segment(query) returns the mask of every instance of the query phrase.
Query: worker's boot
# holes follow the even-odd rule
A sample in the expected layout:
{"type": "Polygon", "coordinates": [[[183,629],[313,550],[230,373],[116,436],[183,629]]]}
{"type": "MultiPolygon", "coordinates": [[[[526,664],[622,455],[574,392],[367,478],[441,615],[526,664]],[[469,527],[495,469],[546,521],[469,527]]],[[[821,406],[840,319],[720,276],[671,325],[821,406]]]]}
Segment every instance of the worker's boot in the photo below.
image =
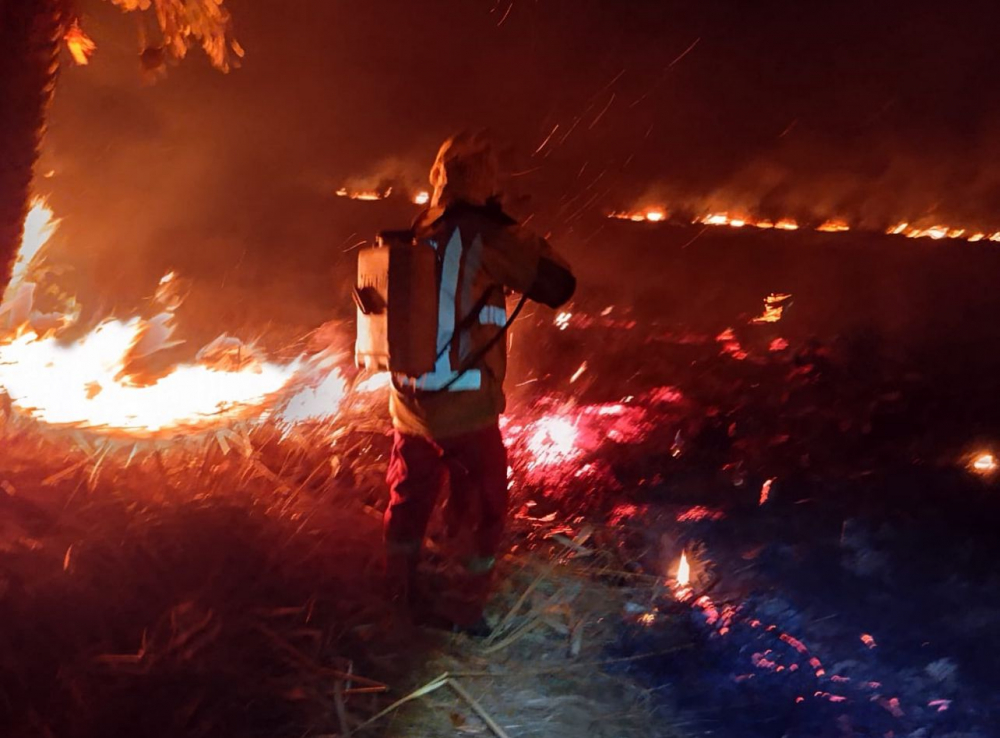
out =
{"type": "Polygon", "coordinates": [[[449,588],[447,592],[442,592],[437,611],[450,630],[474,637],[484,638],[492,634],[492,629],[485,617],[484,612],[492,587],[494,561],[492,557],[477,557],[469,559],[466,563],[464,575],[449,588]]]}

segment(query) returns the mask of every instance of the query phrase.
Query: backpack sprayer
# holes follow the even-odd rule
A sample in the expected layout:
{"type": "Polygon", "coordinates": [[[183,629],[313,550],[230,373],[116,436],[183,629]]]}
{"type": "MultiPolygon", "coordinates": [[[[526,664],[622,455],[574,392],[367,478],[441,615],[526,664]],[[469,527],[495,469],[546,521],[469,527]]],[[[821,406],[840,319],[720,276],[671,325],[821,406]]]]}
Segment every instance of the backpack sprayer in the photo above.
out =
{"type": "MultiPolygon", "coordinates": [[[[480,313],[499,286],[488,288],[470,311],[456,326],[453,334],[443,347],[438,348],[438,284],[437,253],[429,243],[416,240],[413,230],[381,232],[377,237],[376,246],[359,251],[357,282],[352,293],[358,309],[357,317],[356,366],[372,371],[385,371],[416,378],[434,371],[438,359],[450,350],[456,338],[478,321],[480,313]]],[[[447,391],[465,374],[476,366],[503,337],[523,308],[527,298],[523,297],[506,323],[491,340],[469,357],[445,386],[427,394],[447,391]]]]}
{"type": "Polygon", "coordinates": [[[358,277],[353,296],[358,309],[357,322],[356,365],[371,371],[388,371],[414,377],[433,371],[437,356],[438,293],[437,284],[437,255],[431,244],[416,242],[412,231],[386,231],[378,235],[375,247],[366,248],[359,252],[358,277]]]}

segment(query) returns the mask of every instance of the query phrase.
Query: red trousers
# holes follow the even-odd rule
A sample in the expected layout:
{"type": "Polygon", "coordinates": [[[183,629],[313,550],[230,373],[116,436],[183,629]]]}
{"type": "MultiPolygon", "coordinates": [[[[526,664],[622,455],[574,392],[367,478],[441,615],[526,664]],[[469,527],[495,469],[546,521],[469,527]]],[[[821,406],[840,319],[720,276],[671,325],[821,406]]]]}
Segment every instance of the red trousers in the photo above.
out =
{"type": "Polygon", "coordinates": [[[384,517],[384,534],[389,555],[417,556],[420,550],[433,509],[446,481],[451,482],[447,516],[450,525],[459,525],[472,533],[473,550],[469,568],[484,573],[490,569],[503,535],[508,505],[507,454],[498,426],[492,427],[440,441],[396,432],[387,475],[390,491],[390,502],[384,517]]]}

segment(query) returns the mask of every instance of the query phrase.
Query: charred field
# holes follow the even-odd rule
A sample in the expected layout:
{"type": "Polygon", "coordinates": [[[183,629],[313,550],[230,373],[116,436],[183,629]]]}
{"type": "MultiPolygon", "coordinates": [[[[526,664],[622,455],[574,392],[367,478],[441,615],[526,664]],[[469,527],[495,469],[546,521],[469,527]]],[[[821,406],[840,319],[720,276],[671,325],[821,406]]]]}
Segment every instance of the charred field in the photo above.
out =
{"type": "Polygon", "coordinates": [[[382,393],[349,391],[337,415],[283,431],[264,423],[135,450],[78,430],[49,431],[7,406],[3,428],[0,560],[0,713],[5,736],[443,734],[491,730],[467,700],[443,701],[436,687],[387,718],[366,722],[433,678],[437,665],[469,682],[479,704],[510,735],[607,734],[765,736],[992,736],[1000,714],[996,672],[1000,503],[995,467],[1000,441],[994,292],[986,288],[1000,257],[990,246],[931,244],[852,234],[733,233],[647,224],[597,224],[577,248],[583,263],[581,296],[559,316],[538,311],[523,317],[512,332],[512,399],[504,429],[512,452],[512,523],[502,585],[491,612],[500,632],[488,645],[400,627],[378,589],[379,526],[388,446],[382,393]],[[572,701],[603,680],[629,685],[618,703],[599,702],[583,714],[572,701]],[[611,283],[588,252],[614,249],[622,268],[611,283]],[[616,733],[601,717],[623,707],[639,722],[616,733]],[[760,320],[771,294],[788,295],[776,320],[760,320]],[[678,577],[682,555],[691,573],[678,577]]]}

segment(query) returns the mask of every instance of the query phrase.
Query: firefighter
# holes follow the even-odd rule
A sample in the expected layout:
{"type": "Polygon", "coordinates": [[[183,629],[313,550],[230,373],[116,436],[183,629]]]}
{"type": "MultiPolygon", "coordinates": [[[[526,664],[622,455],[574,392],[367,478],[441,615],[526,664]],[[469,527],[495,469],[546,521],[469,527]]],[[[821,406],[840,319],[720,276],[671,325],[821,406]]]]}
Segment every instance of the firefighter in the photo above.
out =
{"type": "Polygon", "coordinates": [[[429,208],[414,222],[415,239],[430,243],[436,249],[439,272],[438,359],[434,371],[418,378],[395,375],[389,404],[394,427],[394,442],[388,470],[390,501],[384,519],[388,582],[394,599],[409,606],[415,605],[415,577],[427,526],[436,502],[446,483],[450,490],[448,508],[451,527],[462,529],[470,541],[461,596],[454,592],[424,606],[424,615],[431,611],[438,622],[477,636],[489,633],[483,613],[496,556],[503,535],[508,503],[508,457],[497,422],[505,407],[503,385],[506,369],[507,290],[553,308],[568,302],[577,284],[567,264],[556,255],[545,239],[525,229],[503,211],[498,201],[498,162],[494,147],[484,133],[463,133],[442,144],[429,176],[434,189],[429,208]]]}

